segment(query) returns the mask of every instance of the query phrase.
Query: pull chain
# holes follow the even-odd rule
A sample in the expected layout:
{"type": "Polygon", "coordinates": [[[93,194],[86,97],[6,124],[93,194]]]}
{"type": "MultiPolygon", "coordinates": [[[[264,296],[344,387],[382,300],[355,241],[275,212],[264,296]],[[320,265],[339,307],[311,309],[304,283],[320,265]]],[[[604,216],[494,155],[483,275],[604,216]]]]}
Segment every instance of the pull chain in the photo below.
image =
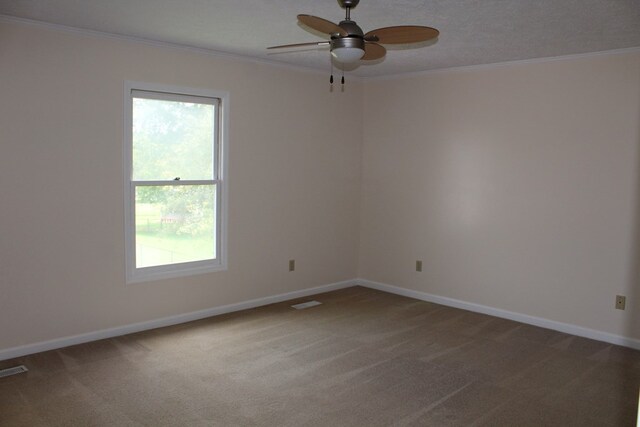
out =
{"type": "Polygon", "coordinates": [[[344,76],[344,70],[343,68],[342,73],[341,84],[344,90],[345,79],[344,76]]]}
{"type": "Polygon", "coordinates": [[[333,62],[331,59],[330,63],[331,61],[331,69],[330,80],[329,80],[331,85],[333,85],[334,80],[333,73],[333,62]]]}

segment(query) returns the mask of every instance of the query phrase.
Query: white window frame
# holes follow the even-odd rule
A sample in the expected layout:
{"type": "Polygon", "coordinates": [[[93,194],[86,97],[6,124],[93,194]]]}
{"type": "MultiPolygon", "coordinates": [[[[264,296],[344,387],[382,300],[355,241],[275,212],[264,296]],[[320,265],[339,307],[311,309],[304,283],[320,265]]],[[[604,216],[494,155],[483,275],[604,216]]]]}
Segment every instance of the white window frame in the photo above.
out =
{"type": "Polygon", "coordinates": [[[227,270],[227,229],[228,195],[228,137],[229,121],[228,117],[229,105],[229,92],[130,81],[125,81],[124,136],[124,183],[126,284],[187,276],[217,271],[227,270]],[[217,172],[213,180],[195,181],[179,181],[179,185],[216,184],[216,259],[147,267],[136,268],[135,225],[135,188],[142,182],[146,185],[173,185],[178,183],[171,180],[163,181],[134,181],[132,176],[133,168],[133,152],[132,129],[134,91],[151,92],[158,95],[157,99],[178,100],[180,96],[199,97],[217,101],[217,136],[214,148],[214,168],[217,172]]]}

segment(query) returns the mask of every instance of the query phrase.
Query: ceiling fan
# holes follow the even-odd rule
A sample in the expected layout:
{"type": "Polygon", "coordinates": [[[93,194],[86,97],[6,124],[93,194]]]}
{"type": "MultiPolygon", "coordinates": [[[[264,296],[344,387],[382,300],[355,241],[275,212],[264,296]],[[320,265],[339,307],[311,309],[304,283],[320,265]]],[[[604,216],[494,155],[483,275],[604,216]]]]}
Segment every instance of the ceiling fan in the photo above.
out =
{"type": "Polygon", "coordinates": [[[299,22],[316,31],[330,36],[330,40],[317,42],[291,44],[267,47],[267,49],[275,49],[308,46],[330,46],[331,55],[339,62],[343,64],[353,63],[359,60],[375,60],[384,57],[387,51],[383,44],[409,44],[423,42],[438,37],[439,31],[432,27],[410,25],[379,28],[365,33],[350,17],[350,11],[357,6],[360,0],[338,0],[339,5],[346,10],[345,19],[338,24],[315,16],[302,14],[297,16],[299,22]]]}

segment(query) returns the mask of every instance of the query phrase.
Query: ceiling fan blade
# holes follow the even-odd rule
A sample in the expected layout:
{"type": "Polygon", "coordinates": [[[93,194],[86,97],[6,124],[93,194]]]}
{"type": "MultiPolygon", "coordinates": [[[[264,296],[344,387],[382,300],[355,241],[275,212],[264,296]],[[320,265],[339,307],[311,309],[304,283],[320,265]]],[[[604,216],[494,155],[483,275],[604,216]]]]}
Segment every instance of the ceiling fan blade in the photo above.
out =
{"type": "Polygon", "coordinates": [[[343,36],[347,36],[348,35],[347,31],[343,29],[336,24],[330,21],[315,16],[302,14],[297,16],[298,20],[303,24],[313,29],[322,33],[331,35],[332,34],[337,33],[343,36]]]}
{"type": "Polygon", "coordinates": [[[386,53],[386,49],[381,45],[376,43],[370,42],[365,42],[365,53],[361,60],[375,60],[384,57],[386,53]]]}
{"type": "Polygon", "coordinates": [[[282,45],[267,47],[267,49],[291,48],[293,47],[310,46],[315,45],[319,46],[324,45],[328,45],[331,43],[327,41],[321,41],[323,42],[318,42],[298,43],[294,44],[282,45]]]}
{"type": "Polygon", "coordinates": [[[395,26],[376,29],[368,32],[364,36],[365,40],[376,41],[382,44],[405,44],[421,42],[438,37],[439,31],[434,28],[422,26],[395,26]]]}

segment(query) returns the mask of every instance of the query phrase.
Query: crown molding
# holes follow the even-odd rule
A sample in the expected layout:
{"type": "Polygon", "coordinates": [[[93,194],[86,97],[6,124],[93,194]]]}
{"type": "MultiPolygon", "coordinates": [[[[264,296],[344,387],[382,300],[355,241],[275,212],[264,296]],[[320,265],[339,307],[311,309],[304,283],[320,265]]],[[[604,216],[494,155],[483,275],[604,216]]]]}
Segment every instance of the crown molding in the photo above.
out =
{"type": "Polygon", "coordinates": [[[461,72],[468,72],[482,70],[487,70],[506,67],[552,62],[581,59],[603,56],[630,54],[640,53],[640,47],[625,48],[576,54],[572,54],[550,57],[535,58],[484,64],[443,68],[411,72],[392,74],[382,76],[360,77],[363,81],[372,81],[389,80],[418,77],[422,76],[442,73],[461,72]]]}
{"type": "MultiPolygon", "coordinates": [[[[312,68],[259,58],[192,46],[181,44],[161,41],[139,37],[123,35],[75,27],[0,14],[0,23],[14,23],[32,26],[60,32],[103,39],[136,43],[162,48],[175,49],[216,58],[248,63],[267,65],[279,68],[315,74],[323,75],[327,74],[326,70],[320,70],[312,68]]],[[[350,79],[358,81],[362,80],[361,76],[350,74],[350,79]]]]}
{"type": "MultiPolygon", "coordinates": [[[[144,44],[150,46],[163,48],[176,49],[217,58],[249,63],[266,65],[284,69],[316,74],[327,74],[323,70],[259,58],[192,46],[149,39],[80,28],[0,14],[0,22],[25,24],[55,31],[104,39],[144,44]]],[[[441,73],[466,72],[516,66],[588,58],[601,56],[640,53],[640,46],[634,47],[547,57],[462,66],[389,74],[378,76],[361,76],[350,73],[349,78],[361,82],[379,81],[411,78],[441,73]]]]}

